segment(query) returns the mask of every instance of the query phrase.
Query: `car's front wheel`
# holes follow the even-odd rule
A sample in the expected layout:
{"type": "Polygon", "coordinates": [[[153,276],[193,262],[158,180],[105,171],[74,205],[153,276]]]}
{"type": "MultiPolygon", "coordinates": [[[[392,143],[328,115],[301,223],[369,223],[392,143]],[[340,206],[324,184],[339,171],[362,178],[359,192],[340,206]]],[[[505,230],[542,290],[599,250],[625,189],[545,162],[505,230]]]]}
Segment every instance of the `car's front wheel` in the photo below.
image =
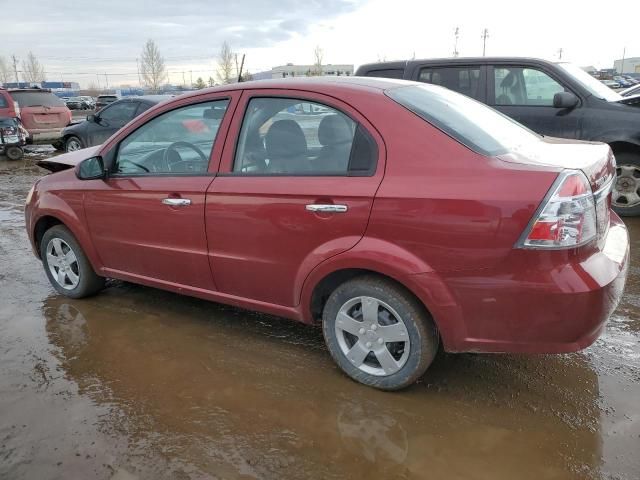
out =
{"type": "Polygon", "coordinates": [[[437,352],[439,339],[438,332],[431,318],[422,305],[409,293],[392,282],[375,276],[363,276],[351,280],[339,286],[329,297],[323,311],[323,331],[326,343],[332,356],[341,369],[353,379],[366,385],[385,390],[397,390],[408,386],[421,377],[432,362],[437,352]]]}
{"type": "Polygon", "coordinates": [[[40,245],[40,251],[45,271],[52,285],[58,293],[73,298],[81,298],[95,294],[104,287],[105,279],[96,274],[81,247],[71,232],[64,225],[55,225],[44,233],[40,245]]]}
{"type": "Polygon", "coordinates": [[[75,136],[71,136],[66,139],[65,144],[65,148],[66,152],[70,152],[79,150],[83,148],[81,140],[77,137],[75,136]]]}
{"type": "Polygon", "coordinates": [[[630,152],[622,152],[616,154],[617,173],[612,195],[612,208],[621,216],[636,216],[640,215],[640,155],[630,152]]]}

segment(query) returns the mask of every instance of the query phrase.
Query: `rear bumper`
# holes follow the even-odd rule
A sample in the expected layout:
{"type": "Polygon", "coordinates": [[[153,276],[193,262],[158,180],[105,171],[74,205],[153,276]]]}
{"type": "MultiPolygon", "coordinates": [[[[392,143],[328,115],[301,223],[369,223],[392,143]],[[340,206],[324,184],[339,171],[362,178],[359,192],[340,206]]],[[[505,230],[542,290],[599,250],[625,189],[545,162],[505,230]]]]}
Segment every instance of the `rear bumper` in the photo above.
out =
{"type": "Polygon", "coordinates": [[[604,330],[607,321],[622,297],[629,263],[629,241],[626,227],[616,215],[612,213],[611,226],[605,242],[600,250],[593,250],[590,255],[582,256],[577,252],[538,252],[519,250],[504,265],[492,272],[476,272],[478,275],[460,274],[446,278],[445,282],[455,301],[455,307],[450,306],[433,312],[437,322],[442,323],[449,338],[442,337],[447,351],[459,351],[526,353],[561,353],[578,351],[592,344],[604,330]]]}
{"type": "Polygon", "coordinates": [[[29,129],[29,142],[34,144],[45,143],[49,143],[53,140],[59,140],[62,136],[62,132],[65,127],[55,127],[57,128],[39,129],[29,129]]]}

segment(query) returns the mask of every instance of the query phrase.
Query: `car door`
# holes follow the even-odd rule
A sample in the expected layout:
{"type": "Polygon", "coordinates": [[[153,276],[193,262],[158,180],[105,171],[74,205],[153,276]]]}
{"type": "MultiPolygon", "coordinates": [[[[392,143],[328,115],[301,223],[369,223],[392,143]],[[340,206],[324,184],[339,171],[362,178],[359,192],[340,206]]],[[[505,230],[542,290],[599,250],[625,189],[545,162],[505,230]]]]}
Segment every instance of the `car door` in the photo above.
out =
{"type": "Polygon", "coordinates": [[[139,101],[129,100],[121,100],[106,107],[94,116],[94,120],[88,127],[88,134],[89,146],[99,145],[103,143],[117,131],[129,122],[134,117],[139,105],[139,101]]]}
{"type": "Polygon", "coordinates": [[[215,290],[207,257],[207,246],[204,223],[205,193],[217,170],[227,127],[229,122],[227,112],[232,109],[239,94],[208,95],[196,103],[194,99],[185,99],[177,108],[173,102],[140,126],[132,125],[123,136],[104,156],[112,165],[107,179],[96,183],[95,187],[85,195],[84,205],[91,236],[105,268],[116,278],[130,278],[143,283],[151,281],[191,289],[215,290]]]}
{"type": "Polygon", "coordinates": [[[573,108],[554,108],[553,103],[554,94],[566,91],[576,94],[552,74],[538,67],[515,65],[495,65],[489,68],[488,77],[488,84],[489,104],[498,110],[534,131],[543,135],[566,138],[580,138],[582,109],[580,104],[573,108]]]}
{"type": "Polygon", "coordinates": [[[294,293],[311,269],[324,260],[353,247],[364,234],[375,194],[383,175],[385,153],[383,141],[368,121],[349,105],[316,93],[280,90],[252,90],[244,93],[225,148],[220,172],[209,188],[206,200],[206,227],[212,271],[219,291],[229,295],[285,306],[297,305],[298,300],[294,293]]]}

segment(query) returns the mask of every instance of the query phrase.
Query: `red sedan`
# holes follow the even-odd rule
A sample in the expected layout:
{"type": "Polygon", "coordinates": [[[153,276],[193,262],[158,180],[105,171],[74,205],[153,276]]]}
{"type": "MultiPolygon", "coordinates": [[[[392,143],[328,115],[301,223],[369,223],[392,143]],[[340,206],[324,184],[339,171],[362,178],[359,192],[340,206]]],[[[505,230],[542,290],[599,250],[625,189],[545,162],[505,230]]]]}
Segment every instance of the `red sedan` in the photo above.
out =
{"type": "Polygon", "coordinates": [[[423,375],[441,345],[448,352],[572,352],[586,347],[598,337],[622,295],[629,257],[627,228],[609,208],[616,161],[607,145],[541,137],[486,106],[441,87],[401,81],[343,77],[332,79],[300,79],[254,82],[203,90],[157,105],[132,121],[102,145],[49,159],[41,164],[55,172],[36,182],[27,199],[26,224],[34,250],[55,290],[75,299],[99,292],[106,278],[116,278],[311,323],[321,323],[329,351],[342,370],[361,383],[388,390],[403,388],[423,375]]]}

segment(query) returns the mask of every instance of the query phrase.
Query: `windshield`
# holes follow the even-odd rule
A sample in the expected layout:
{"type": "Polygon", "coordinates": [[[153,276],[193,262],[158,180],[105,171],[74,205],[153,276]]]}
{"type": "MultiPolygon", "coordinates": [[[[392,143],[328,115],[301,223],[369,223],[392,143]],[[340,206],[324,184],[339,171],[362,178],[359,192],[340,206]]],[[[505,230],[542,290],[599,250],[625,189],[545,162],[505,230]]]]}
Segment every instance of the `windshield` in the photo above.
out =
{"type": "Polygon", "coordinates": [[[395,101],[476,152],[489,156],[504,154],[541,141],[541,137],[511,119],[483,104],[465,96],[441,87],[430,85],[413,85],[388,90],[386,94],[395,101]]]}
{"type": "Polygon", "coordinates": [[[63,101],[52,93],[46,92],[22,91],[12,91],[10,94],[12,98],[16,101],[21,108],[31,107],[33,106],[37,107],[41,106],[46,107],[64,107],[65,105],[63,101]]]}
{"type": "Polygon", "coordinates": [[[615,92],[598,80],[593,77],[576,65],[569,63],[559,63],[557,65],[587,89],[590,93],[599,98],[609,101],[617,101],[623,98],[622,96],[615,92]]]}

